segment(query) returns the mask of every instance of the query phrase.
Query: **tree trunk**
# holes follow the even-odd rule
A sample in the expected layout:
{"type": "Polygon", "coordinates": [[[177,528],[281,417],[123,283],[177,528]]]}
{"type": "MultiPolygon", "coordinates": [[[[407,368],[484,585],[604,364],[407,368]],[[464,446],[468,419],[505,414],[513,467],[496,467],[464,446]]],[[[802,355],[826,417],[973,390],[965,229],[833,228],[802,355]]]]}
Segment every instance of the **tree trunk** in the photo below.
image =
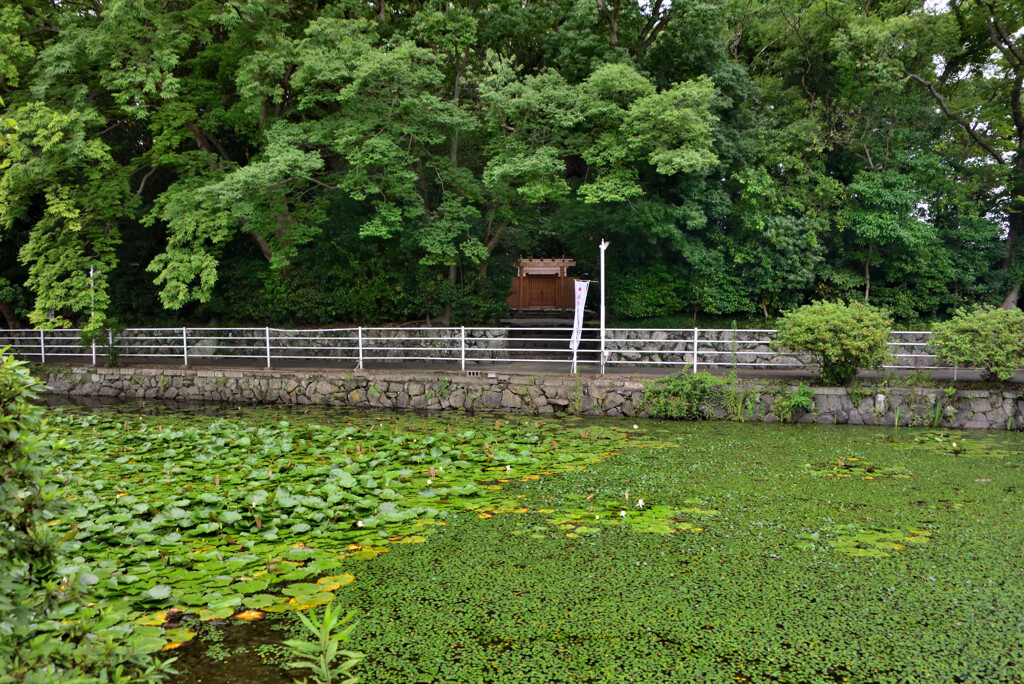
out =
{"type": "Polygon", "coordinates": [[[870,267],[873,245],[869,243],[867,256],[865,262],[865,288],[864,299],[865,303],[869,303],[870,291],[870,267]]]}
{"type": "Polygon", "coordinates": [[[17,317],[11,305],[7,301],[0,300],[0,315],[2,315],[9,329],[17,329],[21,327],[20,321],[17,317]]]}
{"type": "MultiPolygon", "coordinates": [[[[1024,213],[1015,212],[1010,214],[1007,244],[1007,251],[1002,264],[1004,270],[1010,270],[1013,265],[1015,253],[1018,249],[1019,242],[1024,231],[1024,213]]],[[[1012,283],[1012,287],[1001,305],[1003,309],[1012,310],[1018,306],[1021,286],[1020,282],[1012,283]]]]}
{"type": "Polygon", "coordinates": [[[271,261],[273,254],[272,248],[266,239],[255,231],[251,231],[247,234],[252,238],[259,248],[262,255],[268,262],[271,261]]]}
{"type": "MultiPolygon", "coordinates": [[[[440,319],[442,327],[450,327],[452,319],[452,304],[450,300],[444,304],[443,312],[440,319]]],[[[458,281],[458,263],[449,264],[448,277],[449,283],[452,287],[453,291],[458,281]]]]}
{"type": "Polygon", "coordinates": [[[619,26],[618,25],[618,17],[621,6],[620,0],[613,0],[610,6],[605,0],[596,0],[599,7],[608,19],[610,32],[609,40],[609,44],[612,48],[617,47],[619,26]]]}
{"type": "Polygon", "coordinates": [[[1011,310],[1017,307],[1019,300],[1021,286],[1017,283],[1010,291],[1002,304],[1002,309],[1011,310]]]}

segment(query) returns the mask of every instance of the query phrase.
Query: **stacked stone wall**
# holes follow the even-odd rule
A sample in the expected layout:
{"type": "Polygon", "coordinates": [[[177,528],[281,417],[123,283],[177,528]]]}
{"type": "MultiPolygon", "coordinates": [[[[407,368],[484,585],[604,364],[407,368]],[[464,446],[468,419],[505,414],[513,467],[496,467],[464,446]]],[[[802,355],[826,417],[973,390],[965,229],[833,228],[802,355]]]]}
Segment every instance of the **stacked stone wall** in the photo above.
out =
{"type": "MultiPolygon", "coordinates": [[[[752,368],[779,368],[802,367],[814,364],[810,356],[775,352],[770,345],[774,333],[770,331],[742,331],[697,329],[697,362],[699,366],[712,364],[752,368]]],[[[694,330],[655,330],[639,329],[631,330],[617,329],[607,331],[606,346],[609,362],[627,362],[637,364],[693,364],[694,330]]],[[[898,365],[912,368],[935,367],[948,367],[926,352],[924,345],[930,338],[929,332],[895,332],[890,336],[896,352],[905,356],[899,359],[898,365]]]]}
{"type": "MultiPolygon", "coordinates": [[[[623,378],[538,376],[495,373],[480,375],[359,371],[349,373],[323,372],[134,368],[53,368],[43,377],[54,395],[111,397],[122,400],[156,400],[261,404],[316,404],[371,409],[403,409],[488,411],[537,415],[568,414],[591,416],[649,416],[644,404],[645,381],[623,378]]],[[[778,399],[795,388],[751,384],[742,386],[723,385],[718,399],[699,409],[708,418],[777,422],[783,417],[801,423],[942,427],[992,429],[1024,429],[1024,390],[963,390],[954,392],[932,389],[887,388],[871,391],[824,387],[814,388],[816,410],[779,416],[778,399]]]]}

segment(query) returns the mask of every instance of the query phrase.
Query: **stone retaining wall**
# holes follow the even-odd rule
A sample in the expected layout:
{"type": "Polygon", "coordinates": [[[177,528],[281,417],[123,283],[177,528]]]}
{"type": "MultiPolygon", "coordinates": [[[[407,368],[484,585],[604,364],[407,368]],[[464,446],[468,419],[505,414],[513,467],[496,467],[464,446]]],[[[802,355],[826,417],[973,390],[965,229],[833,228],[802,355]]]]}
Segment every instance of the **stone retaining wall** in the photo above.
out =
{"type": "MultiPolygon", "coordinates": [[[[453,374],[357,371],[348,373],[189,369],[121,368],[52,368],[43,378],[54,395],[110,397],[125,400],[155,399],[188,402],[200,401],[257,404],[316,404],[362,408],[485,411],[536,414],[564,413],[591,416],[648,416],[643,406],[644,380],[622,378],[536,376],[490,373],[484,376],[453,374]]],[[[929,389],[887,389],[883,391],[851,393],[847,388],[814,388],[817,411],[797,411],[790,419],[801,423],[891,425],[916,426],[993,429],[1024,429],[1024,391],[958,391],[954,393],[929,389]]],[[[724,386],[718,399],[700,408],[707,418],[778,422],[775,410],[777,397],[793,388],[748,385],[734,387],[724,386]]]]}
{"type": "MultiPolygon", "coordinates": [[[[814,363],[810,356],[774,352],[770,346],[774,333],[770,331],[745,331],[697,329],[697,360],[699,365],[711,364],[726,365],[734,363],[742,367],[774,368],[785,367],[804,367],[814,363]]],[[[610,362],[621,361],[636,363],[666,363],[693,364],[694,330],[615,329],[608,331],[605,345],[610,362]]],[[[895,353],[901,355],[896,365],[903,367],[948,367],[926,352],[926,346],[931,333],[894,331],[891,335],[891,344],[895,353]]]]}

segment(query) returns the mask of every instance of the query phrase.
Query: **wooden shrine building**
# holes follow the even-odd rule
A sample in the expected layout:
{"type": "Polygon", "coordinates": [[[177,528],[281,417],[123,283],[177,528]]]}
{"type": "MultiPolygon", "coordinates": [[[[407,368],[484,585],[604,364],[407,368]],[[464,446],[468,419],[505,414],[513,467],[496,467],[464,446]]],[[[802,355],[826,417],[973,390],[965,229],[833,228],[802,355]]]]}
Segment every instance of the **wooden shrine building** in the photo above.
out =
{"type": "Polygon", "coordinates": [[[521,259],[517,276],[513,280],[512,291],[507,300],[510,307],[513,311],[536,310],[561,311],[574,311],[573,279],[567,272],[570,267],[575,266],[575,261],[564,258],[560,259],[521,259]]]}

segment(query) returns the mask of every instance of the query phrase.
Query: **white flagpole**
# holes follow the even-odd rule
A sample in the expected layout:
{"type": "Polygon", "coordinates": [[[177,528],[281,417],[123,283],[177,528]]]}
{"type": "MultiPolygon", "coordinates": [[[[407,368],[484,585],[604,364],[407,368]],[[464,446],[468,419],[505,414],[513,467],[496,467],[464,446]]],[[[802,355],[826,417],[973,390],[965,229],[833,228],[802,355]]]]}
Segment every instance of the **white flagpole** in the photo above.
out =
{"type": "Polygon", "coordinates": [[[603,239],[599,245],[600,249],[600,372],[602,376],[605,374],[605,368],[606,354],[605,347],[606,325],[605,274],[605,252],[610,243],[603,239]]]}

